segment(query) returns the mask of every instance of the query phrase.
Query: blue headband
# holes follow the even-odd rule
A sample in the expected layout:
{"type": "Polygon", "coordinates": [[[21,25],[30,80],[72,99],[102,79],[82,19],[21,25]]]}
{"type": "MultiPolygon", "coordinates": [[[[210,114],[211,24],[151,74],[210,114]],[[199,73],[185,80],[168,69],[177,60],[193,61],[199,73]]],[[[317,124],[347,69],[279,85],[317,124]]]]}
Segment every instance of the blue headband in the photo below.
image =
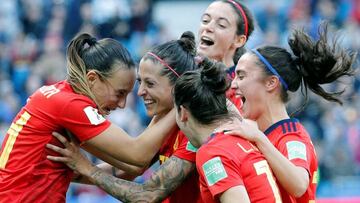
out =
{"type": "Polygon", "coordinates": [[[288,90],[288,87],[286,83],[283,79],[278,73],[266,59],[255,49],[252,49],[253,52],[258,56],[260,60],[264,63],[268,70],[278,77],[282,85],[284,86],[285,90],[288,90]]]}

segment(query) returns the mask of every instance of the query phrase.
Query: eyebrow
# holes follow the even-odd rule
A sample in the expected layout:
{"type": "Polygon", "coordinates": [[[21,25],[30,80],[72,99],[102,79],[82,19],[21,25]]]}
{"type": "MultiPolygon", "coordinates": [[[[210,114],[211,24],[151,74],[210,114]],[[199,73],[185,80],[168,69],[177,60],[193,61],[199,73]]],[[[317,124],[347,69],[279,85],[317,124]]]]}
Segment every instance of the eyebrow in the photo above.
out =
{"type": "Polygon", "coordinates": [[[142,79],[139,77],[137,77],[136,80],[138,81],[142,81],[149,82],[149,81],[157,84],[158,82],[155,80],[151,78],[147,77],[143,79],[142,79]]]}
{"type": "Polygon", "coordinates": [[[241,73],[245,74],[247,73],[243,70],[237,70],[235,71],[237,75],[241,74],[241,73]]]}
{"type": "Polygon", "coordinates": [[[204,13],[201,17],[202,17],[206,16],[211,17],[208,13],[204,13]]]}
{"type": "MultiPolygon", "coordinates": [[[[219,17],[219,19],[217,21],[223,20],[227,22],[229,25],[230,23],[230,21],[225,17],[219,17]]],[[[203,17],[206,16],[211,18],[211,15],[207,13],[205,13],[201,16],[203,17]]]]}
{"type": "Polygon", "coordinates": [[[223,20],[227,22],[229,25],[230,23],[230,22],[227,18],[223,17],[221,17],[217,20],[219,21],[223,20]]]}

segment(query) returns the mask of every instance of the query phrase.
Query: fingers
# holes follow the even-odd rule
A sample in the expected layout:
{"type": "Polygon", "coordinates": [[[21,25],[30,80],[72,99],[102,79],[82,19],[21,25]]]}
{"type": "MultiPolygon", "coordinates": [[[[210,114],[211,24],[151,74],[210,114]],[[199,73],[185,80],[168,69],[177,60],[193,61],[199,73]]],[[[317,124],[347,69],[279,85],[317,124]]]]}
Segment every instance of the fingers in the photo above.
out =
{"type": "Polygon", "coordinates": [[[50,144],[46,144],[46,147],[54,151],[59,153],[60,154],[64,156],[67,156],[68,154],[66,150],[66,149],[58,147],[54,145],[50,144]]]}
{"type": "Polygon", "coordinates": [[[67,163],[68,161],[69,160],[65,157],[61,157],[53,156],[48,155],[47,158],[48,159],[56,162],[60,162],[67,163]]]}
{"type": "Polygon", "coordinates": [[[53,132],[52,135],[58,139],[65,147],[68,147],[69,146],[69,142],[67,141],[65,137],[60,134],[56,132],[53,132]]]}
{"type": "Polygon", "coordinates": [[[240,135],[243,133],[239,130],[234,129],[230,129],[225,131],[224,130],[224,134],[231,134],[236,135],[240,135]]]}

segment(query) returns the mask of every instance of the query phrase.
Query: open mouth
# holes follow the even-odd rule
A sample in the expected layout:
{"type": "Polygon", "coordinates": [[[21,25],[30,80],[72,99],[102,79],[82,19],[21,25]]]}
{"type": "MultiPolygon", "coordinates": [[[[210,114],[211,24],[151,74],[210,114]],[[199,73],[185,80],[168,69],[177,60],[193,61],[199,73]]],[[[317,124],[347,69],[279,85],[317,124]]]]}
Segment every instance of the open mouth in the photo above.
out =
{"type": "Polygon", "coordinates": [[[145,106],[149,106],[155,103],[155,101],[153,100],[148,99],[144,99],[144,102],[145,106]]]}
{"type": "Polygon", "coordinates": [[[208,37],[204,36],[202,38],[201,36],[200,43],[201,45],[210,46],[214,45],[214,41],[208,37]]]}
{"type": "Polygon", "coordinates": [[[246,99],[244,96],[241,96],[242,103],[245,103],[246,99]]]}

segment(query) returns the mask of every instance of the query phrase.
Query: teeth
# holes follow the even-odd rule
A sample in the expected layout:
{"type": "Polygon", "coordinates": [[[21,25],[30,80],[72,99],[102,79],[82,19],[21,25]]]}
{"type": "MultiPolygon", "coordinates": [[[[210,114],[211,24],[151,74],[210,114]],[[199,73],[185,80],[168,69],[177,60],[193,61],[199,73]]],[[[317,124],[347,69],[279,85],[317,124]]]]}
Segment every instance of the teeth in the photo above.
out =
{"type": "Polygon", "coordinates": [[[204,36],[201,38],[203,40],[212,41],[212,39],[208,37],[204,36]]]}
{"type": "Polygon", "coordinates": [[[146,104],[150,104],[155,102],[152,100],[144,100],[145,105],[146,104]]]}
{"type": "Polygon", "coordinates": [[[201,44],[210,46],[214,44],[214,42],[211,38],[204,36],[202,37],[201,38],[201,44]]]}

